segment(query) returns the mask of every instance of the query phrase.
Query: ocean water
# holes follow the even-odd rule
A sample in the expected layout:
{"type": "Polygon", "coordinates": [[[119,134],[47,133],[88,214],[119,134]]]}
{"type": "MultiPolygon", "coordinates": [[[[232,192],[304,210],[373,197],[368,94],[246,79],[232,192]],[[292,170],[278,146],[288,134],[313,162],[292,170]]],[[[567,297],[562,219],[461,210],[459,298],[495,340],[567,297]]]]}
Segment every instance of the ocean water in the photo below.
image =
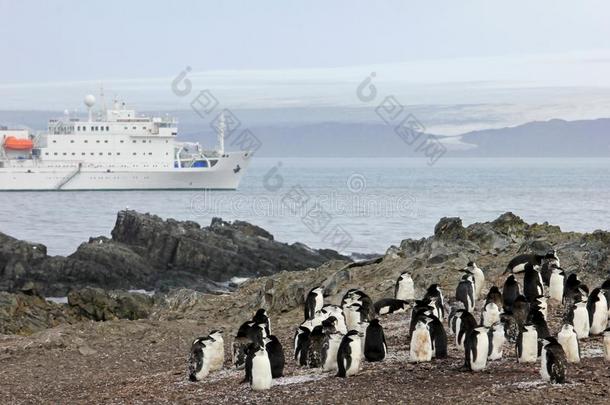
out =
{"type": "Polygon", "coordinates": [[[212,191],[26,192],[0,193],[0,231],[18,238],[45,244],[52,255],[68,255],[91,236],[110,235],[118,211],[127,208],[182,220],[193,220],[207,226],[213,216],[228,220],[246,220],[267,229],[281,242],[302,242],[314,248],[331,247],[346,253],[381,253],[404,238],[418,238],[431,235],[438,220],[444,216],[460,216],[465,224],[493,220],[503,212],[512,211],[529,222],[547,222],[561,226],[562,230],[583,231],[610,229],[610,159],[457,159],[443,158],[430,167],[425,159],[341,158],[334,159],[258,158],[253,161],[238,191],[212,191]]]}

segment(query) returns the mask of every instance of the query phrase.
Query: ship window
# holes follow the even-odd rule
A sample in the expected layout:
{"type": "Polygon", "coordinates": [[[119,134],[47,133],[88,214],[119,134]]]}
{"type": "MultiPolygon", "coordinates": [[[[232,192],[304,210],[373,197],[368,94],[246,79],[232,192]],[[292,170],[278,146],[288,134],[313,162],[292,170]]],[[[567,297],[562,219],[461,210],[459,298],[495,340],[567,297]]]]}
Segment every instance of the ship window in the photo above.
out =
{"type": "Polygon", "coordinates": [[[72,152],[72,156],[75,156],[75,154],[76,153],[72,152]]]}
{"type": "Polygon", "coordinates": [[[102,125],[100,128],[100,131],[104,131],[104,127],[102,125]]]}
{"type": "Polygon", "coordinates": [[[96,140],[96,143],[100,143],[100,140],[96,140]]]}
{"type": "Polygon", "coordinates": [[[152,143],[152,140],[147,141],[150,143],[152,143]]]}
{"type": "Polygon", "coordinates": [[[65,152],[63,152],[63,155],[66,156],[68,154],[65,152]]]}
{"type": "Polygon", "coordinates": [[[50,154],[47,152],[45,152],[45,155],[48,156],[50,154]]]}
{"type": "Polygon", "coordinates": [[[108,140],[105,140],[104,143],[108,143],[108,140]]]}
{"type": "Polygon", "coordinates": [[[82,128],[82,131],[86,131],[86,127],[84,125],[82,128]]]}
{"type": "Polygon", "coordinates": [[[81,155],[84,156],[87,154],[84,152],[82,152],[81,155]]]}
{"type": "Polygon", "coordinates": [[[133,126],[132,129],[134,129],[134,130],[138,128],[135,126],[133,126]]]}
{"type": "Polygon", "coordinates": [[[120,143],[124,143],[124,141],[122,140],[120,140],[120,143]]]}
{"type": "Polygon", "coordinates": [[[106,126],[106,131],[109,131],[109,126],[106,126]]]}
{"type": "Polygon", "coordinates": [[[56,140],[51,141],[54,143],[56,143],[56,140]]]}
{"type": "Polygon", "coordinates": [[[104,154],[101,152],[98,154],[101,156],[104,154]]]}
{"type": "Polygon", "coordinates": [[[116,155],[120,155],[120,152],[117,152],[116,155]]]}
{"type": "Polygon", "coordinates": [[[146,140],[142,140],[142,143],[146,143],[146,140]]]}
{"type": "Polygon", "coordinates": [[[98,131],[99,129],[98,125],[97,127],[96,125],[95,130],[98,131]]]}
{"type": "Polygon", "coordinates": [[[91,125],[90,130],[93,131],[94,129],[93,125],[92,127],[91,125]]]}
{"type": "Polygon", "coordinates": [[[143,130],[147,130],[146,129],[145,125],[144,127],[142,127],[143,130]]]}
{"type": "Polygon", "coordinates": [[[129,128],[126,126],[123,128],[126,130],[129,128]]]}
{"type": "Polygon", "coordinates": [[[136,152],[133,152],[134,157],[136,154],[136,152]]]}
{"type": "Polygon", "coordinates": [[[75,141],[74,140],[70,140],[70,143],[74,143],[75,141]]]}
{"type": "Polygon", "coordinates": [[[133,143],[136,143],[138,141],[134,140],[133,139],[133,143]]]}
{"type": "Polygon", "coordinates": [[[92,152],[89,154],[92,156],[94,156],[94,153],[92,152]]]}
{"type": "Polygon", "coordinates": [[[147,153],[150,155],[152,155],[152,152],[147,153]]]}
{"type": "Polygon", "coordinates": [[[81,127],[79,126],[77,126],[77,131],[80,131],[81,129],[81,127]]]}
{"type": "Polygon", "coordinates": [[[84,143],[88,143],[88,140],[84,140],[84,143]]]}
{"type": "Polygon", "coordinates": [[[113,154],[110,152],[108,152],[108,155],[111,156],[113,154]]]}
{"type": "Polygon", "coordinates": [[[164,141],[167,143],[168,143],[168,140],[164,141]]]}

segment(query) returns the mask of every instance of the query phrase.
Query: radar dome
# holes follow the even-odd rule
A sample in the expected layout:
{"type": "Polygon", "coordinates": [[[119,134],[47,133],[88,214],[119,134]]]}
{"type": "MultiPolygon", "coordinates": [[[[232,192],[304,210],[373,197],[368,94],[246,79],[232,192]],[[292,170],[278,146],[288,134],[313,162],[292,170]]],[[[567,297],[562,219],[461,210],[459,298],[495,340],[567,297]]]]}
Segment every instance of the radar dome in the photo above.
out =
{"type": "Polygon", "coordinates": [[[84,99],[84,103],[87,107],[91,108],[95,103],[96,100],[94,96],[92,95],[87,95],[84,99]]]}

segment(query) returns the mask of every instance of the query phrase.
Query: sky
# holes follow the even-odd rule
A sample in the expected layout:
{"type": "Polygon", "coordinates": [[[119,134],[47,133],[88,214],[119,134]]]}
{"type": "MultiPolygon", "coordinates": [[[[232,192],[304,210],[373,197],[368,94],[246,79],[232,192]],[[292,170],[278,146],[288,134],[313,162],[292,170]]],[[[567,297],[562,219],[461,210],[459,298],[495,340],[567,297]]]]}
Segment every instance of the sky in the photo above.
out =
{"type": "Polygon", "coordinates": [[[226,105],[236,108],[332,107],[365,108],[354,96],[356,86],[371,72],[376,72],[376,83],[383,95],[395,95],[403,104],[419,108],[425,117],[462,114],[466,105],[471,110],[456,125],[456,119],[434,119],[432,125],[438,133],[450,134],[489,126],[515,125],[529,120],[557,118],[574,119],[610,116],[610,23],[610,2],[586,0],[578,1],[384,1],[173,1],[169,4],[141,1],[0,1],[0,35],[6,39],[0,42],[0,110],[58,110],[80,108],[83,95],[97,92],[101,82],[107,94],[122,96],[143,109],[188,109],[189,101],[177,98],[171,91],[171,80],[188,65],[196,88],[210,88],[226,105]]]}

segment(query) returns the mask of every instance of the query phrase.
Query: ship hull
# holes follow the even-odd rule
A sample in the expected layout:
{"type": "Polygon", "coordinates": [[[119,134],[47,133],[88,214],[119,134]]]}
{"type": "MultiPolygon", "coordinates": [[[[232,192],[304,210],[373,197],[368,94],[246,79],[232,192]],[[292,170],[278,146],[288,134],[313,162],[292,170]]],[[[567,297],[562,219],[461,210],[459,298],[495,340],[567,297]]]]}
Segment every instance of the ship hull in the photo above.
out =
{"type": "Polygon", "coordinates": [[[0,169],[0,191],[65,191],[88,190],[173,190],[208,189],[231,190],[237,189],[241,179],[250,162],[250,155],[243,153],[232,153],[219,160],[215,166],[210,168],[179,168],[152,170],[119,169],[100,167],[83,167],[79,170],[77,165],[68,166],[64,169],[39,167],[14,167],[0,169]]]}

